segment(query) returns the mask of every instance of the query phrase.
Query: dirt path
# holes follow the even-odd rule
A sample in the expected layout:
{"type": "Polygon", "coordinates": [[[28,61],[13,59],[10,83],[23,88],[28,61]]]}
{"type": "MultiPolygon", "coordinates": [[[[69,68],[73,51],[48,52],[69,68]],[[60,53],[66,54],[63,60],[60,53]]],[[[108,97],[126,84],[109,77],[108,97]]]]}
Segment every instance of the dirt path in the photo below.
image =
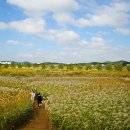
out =
{"type": "Polygon", "coordinates": [[[45,105],[43,104],[38,108],[36,101],[34,103],[34,109],[35,113],[33,114],[35,114],[33,119],[29,121],[30,122],[23,127],[24,128],[18,129],[21,130],[51,130],[51,125],[48,113],[45,109],[45,105]]]}

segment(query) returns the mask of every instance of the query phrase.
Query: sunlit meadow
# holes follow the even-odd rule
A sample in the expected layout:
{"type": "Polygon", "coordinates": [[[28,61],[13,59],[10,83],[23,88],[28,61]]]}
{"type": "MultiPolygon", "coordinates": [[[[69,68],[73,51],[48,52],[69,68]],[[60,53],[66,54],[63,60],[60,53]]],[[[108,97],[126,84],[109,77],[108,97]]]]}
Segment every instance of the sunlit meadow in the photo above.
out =
{"type": "Polygon", "coordinates": [[[49,96],[50,103],[48,106],[48,110],[52,122],[52,126],[54,130],[130,130],[130,83],[129,78],[116,78],[108,77],[104,78],[100,77],[43,77],[39,76],[35,77],[6,77],[0,76],[1,92],[0,115],[1,122],[0,127],[4,130],[4,127],[7,126],[10,121],[13,129],[14,122],[12,121],[19,119],[22,115],[26,116],[27,112],[28,111],[32,110],[29,94],[29,89],[33,89],[35,91],[41,92],[42,95],[46,97],[49,96]],[[8,87],[9,91],[1,91],[7,87],[8,87]]]}

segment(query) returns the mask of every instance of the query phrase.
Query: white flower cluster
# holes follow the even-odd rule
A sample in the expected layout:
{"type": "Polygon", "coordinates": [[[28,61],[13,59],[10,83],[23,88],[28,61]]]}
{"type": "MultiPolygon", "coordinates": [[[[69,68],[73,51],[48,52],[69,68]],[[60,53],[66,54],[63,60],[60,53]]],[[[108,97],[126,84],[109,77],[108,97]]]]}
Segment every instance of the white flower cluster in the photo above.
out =
{"type": "MultiPolygon", "coordinates": [[[[99,129],[108,130],[121,130],[130,129],[130,91],[129,86],[130,84],[117,79],[105,78],[80,78],[76,77],[78,78],[46,78],[46,80],[41,84],[40,82],[40,87],[45,90],[52,95],[53,95],[53,100],[49,106],[49,110],[52,120],[53,125],[58,128],[62,130],[63,129],[88,130],[92,129],[95,130],[99,129]]],[[[37,87],[39,86],[37,83],[37,87]]]]}

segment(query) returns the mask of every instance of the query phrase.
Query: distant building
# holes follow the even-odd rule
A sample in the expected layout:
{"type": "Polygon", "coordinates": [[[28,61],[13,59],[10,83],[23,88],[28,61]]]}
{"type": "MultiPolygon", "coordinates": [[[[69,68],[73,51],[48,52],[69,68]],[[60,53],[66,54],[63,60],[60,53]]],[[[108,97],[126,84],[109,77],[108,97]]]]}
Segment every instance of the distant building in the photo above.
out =
{"type": "Polygon", "coordinates": [[[0,64],[9,64],[10,66],[11,62],[9,61],[0,61],[0,64]]]}
{"type": "Polygon", "coordinates": [[[102,64],[102,67],[106,66],[104,65],[106,64],[102,64]]]}

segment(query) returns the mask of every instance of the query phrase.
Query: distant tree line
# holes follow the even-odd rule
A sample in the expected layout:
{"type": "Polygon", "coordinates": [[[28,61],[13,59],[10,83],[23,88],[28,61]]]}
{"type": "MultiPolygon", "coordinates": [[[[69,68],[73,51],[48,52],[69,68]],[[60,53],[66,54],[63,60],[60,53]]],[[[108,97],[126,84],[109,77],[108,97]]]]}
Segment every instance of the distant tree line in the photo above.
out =
{"type": "Polygon", "coordinates": [[[20,68],[24,68],[22,67],[28,68],[32,68],[30,67],[34,68],[41,67],[42,70],[44,70],[49,67],[51,70],[55,70],[53,69],[57,68],[61,70],[64,69],[65,66],[67,70],[74,70],[72,69],[77,68],[77,70],[83,70],[81,69],[90,70],[94,68],[98,70],[106,69],[106,70],[110,71],[114,69],[114,70],[118,71],[122,71],[123,68],[126,67],[127,70],[130,71],[130,64],[126,65],[128,66],[123,66],[121,63],[117,63],[113,64],[113,65],[109,63],[105,64],[102,64],[98,63],[94,65],[92,64],[85,64],[87,65],[77,64],[78,65],[74,64],[56,64],[58,65],[50,64],[38,64],[34,63],[34,64],[28,62],[24,64],[19,63],[19,64],[14,63],[8,64],[0,64],[0,68],[17,68],[15,67],[20,68]]]}

